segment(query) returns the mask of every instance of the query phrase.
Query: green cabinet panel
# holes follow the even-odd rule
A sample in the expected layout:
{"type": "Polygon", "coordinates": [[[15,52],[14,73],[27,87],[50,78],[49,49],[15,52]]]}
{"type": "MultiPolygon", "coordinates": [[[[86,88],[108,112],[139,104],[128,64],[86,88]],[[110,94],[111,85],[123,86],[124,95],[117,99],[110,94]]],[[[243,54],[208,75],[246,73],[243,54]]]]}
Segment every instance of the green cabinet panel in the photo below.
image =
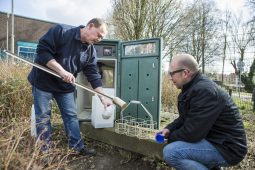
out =
{"type": "MultiPolygon", "coordinates": [[[[132,100],[136,100],[141,102],[146,108],[152,116],[154,121],[158,122],[158,114],[159,104],[158,100],[159,92],[159,61],[158,57],[147,57],[143,58],[133,58],[123,59],[121,65],[121,97],[124,101],[129,102],[132,100]]],[[[147,120],[151,119],[150,118],[143,108],[139,105],[132,105],[124,111],[124,116],[130,116],[147,120]]]]}
{"type": "MultiPolygon", "coordinates": [[[[142,103],[152,115],[154,121],[158,121],[158,115],[157,117],[158,111],[158,107],[159,107],[158,103],[158,99],[159,79],[159,62],[158,58],[154,57],[150,57],[146,58],[140,58],[139,61],[139,78],[138,82],[139,86],[138,91],[138,100],[142,102],[142,103]]],[[[142,107],[138,107],[138,117],[146,120],[150,118],[147,113],[146,113],[142,107]]]]}
{"type": "MultiPolygon", "coordinates": [[[[138,68],[138,64],[137,59],[123,59],[121,63],[121,99],[127,102],[129,102],[132,100],[137,100],[138,98],[137,94],[138,88],[138,73],[139,75],[138,68]]],[[[134,107],[129,107],[125,110],[123,115],[126,116],[138,117],[137,116],[137,106],[132,106],[134,107]]]]}

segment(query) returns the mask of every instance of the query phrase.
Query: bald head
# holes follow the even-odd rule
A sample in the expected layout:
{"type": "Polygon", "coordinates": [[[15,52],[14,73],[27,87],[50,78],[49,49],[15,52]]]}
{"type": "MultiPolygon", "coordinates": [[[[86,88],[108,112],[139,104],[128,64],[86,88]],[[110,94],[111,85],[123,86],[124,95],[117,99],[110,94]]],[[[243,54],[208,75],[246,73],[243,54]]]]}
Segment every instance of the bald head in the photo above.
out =
{"type": "Polygon", "coordinates": [[[94,18],[90,20],[87,24],[87,26],[91,24],[95,24],[93,25],[97,28],[103,25],[107,26],[105,22],[104,23],[103,19],[99,18],[94,18]]]}
{"type": "Polygon", "coordinates": [[[177,65],[176,66],[179,68],[184,68],[189,70],[190,72],[195,73],[199,71],[198,63],[197,62],[192,55],[186,54],[178,54],[172,59],[171,64],[177,65]]]}
{"type": "Polygon", "coordinates": [[[178,89],[182,89],[184,85],[190,82],[195,76],[199,70],[198,68],[198,64],[194,58],[194,57],[188,54],[179,54],[175,56],[174,57],[170,63],[169,70],[169,78],[174,84],[178,89]]]}

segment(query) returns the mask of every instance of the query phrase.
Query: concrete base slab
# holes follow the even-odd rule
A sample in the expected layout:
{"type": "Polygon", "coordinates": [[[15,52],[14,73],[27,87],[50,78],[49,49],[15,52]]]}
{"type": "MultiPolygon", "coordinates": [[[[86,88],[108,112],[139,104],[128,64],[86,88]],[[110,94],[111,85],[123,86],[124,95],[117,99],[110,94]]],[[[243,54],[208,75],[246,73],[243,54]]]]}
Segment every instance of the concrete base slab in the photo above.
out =
{"type": "Polygon", "coordinates": [[[162,156],[162,152],[164,145],[165,144],[159,144],[154,141],[155,140],[145,139],[140,139],[136,137],[132,137],[121,134],[116,133],[113,128],[97,128],[97,129],[92,126],[91,123],[85,122],[81,122],[80,125],[81,132],[85,134],[87,137],[115,146],[129,151],[141,154],[146,156],[163,160],[162,156]]]}

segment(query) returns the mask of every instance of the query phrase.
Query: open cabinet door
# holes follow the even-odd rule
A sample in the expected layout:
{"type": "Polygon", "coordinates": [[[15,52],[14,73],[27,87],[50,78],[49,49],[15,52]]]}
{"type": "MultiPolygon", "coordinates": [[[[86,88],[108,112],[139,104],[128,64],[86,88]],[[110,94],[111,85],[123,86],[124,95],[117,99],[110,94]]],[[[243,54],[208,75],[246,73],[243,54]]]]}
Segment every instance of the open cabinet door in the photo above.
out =
{"type": "MultiPolygon", "coordinates": [[[[157,129],[159,126],[159,118],[161,103],[161,38],[156,38],[154,39],[148,39],[133,41],[121,42],[120,55],[119,61],[120,61],[119,67],[120,83],[120,98],[128,103],[133,100],[140,101],[147,109],[153,117],[153,120],[157,122],[157,129]]],[[[137,105],[132,105],[125,110],[123,114],[125,116],[131,116],[135,118],[139,118],[149,120],[150,118],[148,114],[144,110],[141,106],[137,105]]]]}

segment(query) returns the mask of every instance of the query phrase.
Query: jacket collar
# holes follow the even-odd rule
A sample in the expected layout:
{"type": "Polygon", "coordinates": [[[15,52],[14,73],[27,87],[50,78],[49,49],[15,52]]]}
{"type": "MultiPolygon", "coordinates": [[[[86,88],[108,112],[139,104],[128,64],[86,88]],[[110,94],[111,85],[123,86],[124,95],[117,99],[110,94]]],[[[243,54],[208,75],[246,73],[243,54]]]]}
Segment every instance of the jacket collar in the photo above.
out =
{"type": "Polygon", "coordinates": [[[81,26],[76,27],[75,39],[81,41],[81,37],[80,30],[81,29],[85,27],[84,25],[79,25],[81,26]]]}
{"type": "Polygon", "coordinates": [[[201,72],[199,70],[197,73],[193,75],[193,77],[190,82],[187,83],[183,85],[182,91],[186,91],[190,86],[199,80],[202,76],[201,72]]]}

